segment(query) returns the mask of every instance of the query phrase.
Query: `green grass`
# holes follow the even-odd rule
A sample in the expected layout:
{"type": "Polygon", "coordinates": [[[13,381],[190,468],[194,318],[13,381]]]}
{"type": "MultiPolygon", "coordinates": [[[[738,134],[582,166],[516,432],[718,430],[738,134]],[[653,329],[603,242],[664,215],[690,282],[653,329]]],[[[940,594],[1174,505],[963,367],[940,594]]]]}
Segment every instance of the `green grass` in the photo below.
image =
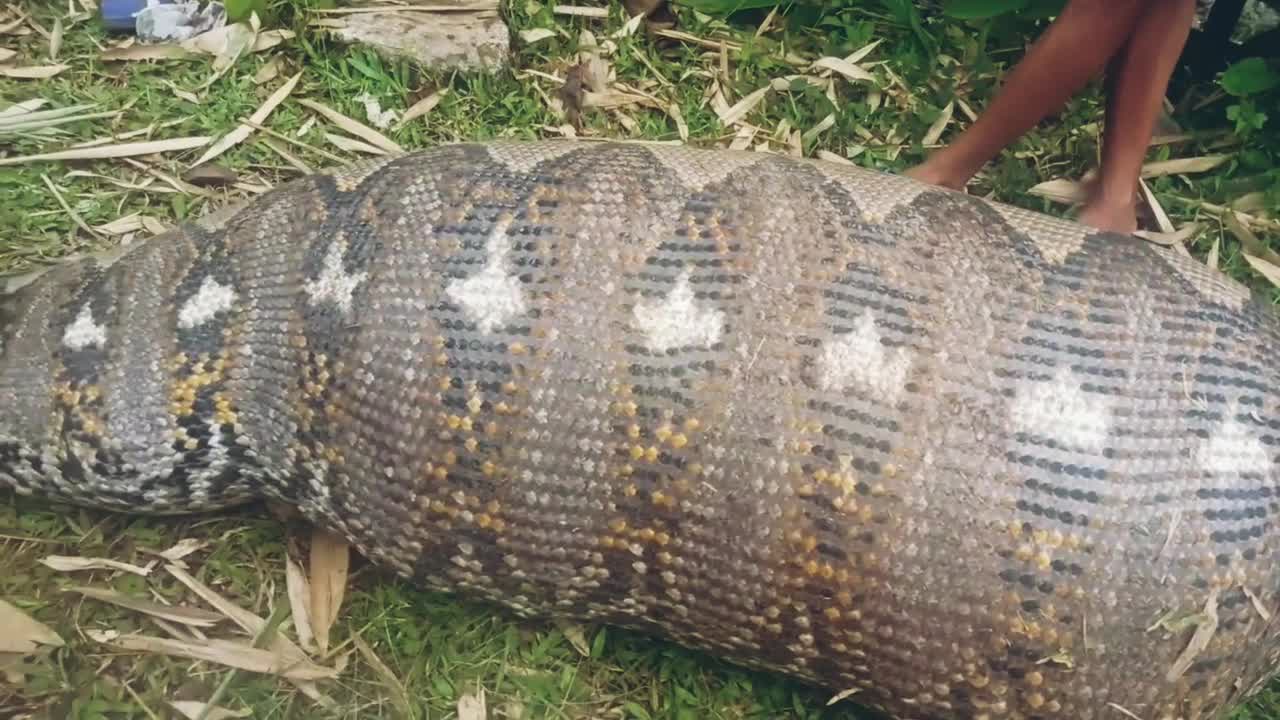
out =
{"type": "MultiPolygon", "coordinates": [[[[778,677],[744,671],[712,658],[616,629],[515,621],[490,607],[418,590],[369,566],[357,565],[333,636],[338,655],[351,653],[350,635],[361,635],[409,691],[417,718],[453,718],[459,697],[484,687],[491,717],[574,718],[866,718],[848,704],[826,708],[826,696],[778,677]]],[[[253,111],[286,76],[304,71],[293,98],[310,97],[363,122],[362,94],[371,94],[386,108],[402,109],[439,88],[450,91],[427,117],[389,135],[408,149],[462,139],[543,136],[564,122],[545,102],[558,88],[547,80],[517,73],[531,69],[563,77],[574,62],[583,29],[603,41],[625,22],[616,8],[607,22],[554,15],[550,3],[516,0],[506,8],[514,33],[531,28],[556,28],[562,35],[516,51],[514,73],[427,72],[331,42],[307,29],[303,3],[266,2],[270,20],[300,32],[298,38],[270,51],[245,57],[192,103],[175,95],[173,88],[194,92],[211,75],[209,60],[105,63],[99,47],[110,42],[93,21],[68,22],[59,58],[70,68],[46,82],[0,79],[0,107],[39,96],[55,107],[92,102],[121,116],[63,126],[58,136],[15,138],[4,148],[9,155],[33,153],[160,124],[154,138],[225,133],[253,111]],[[254,75],[272,60],[282,65],[277,79],[257,85],[254,75]]],[[[108,571],[58,573],[37,562],[49,554],[92,556],[143,564],[181,538],[200,538],[210,544],[186,559],[194,575],[263,618],[285,599],[285,547],[306,530],[257,508],[210,517],[178,519],[138,518],[66,508],[0,491],[0,595],[56,629],[68,646],[29,665],[22,686],[0,685],[0,713],[56,718],[171,718],[170,700],[206,700],[227,677],[226,668],[153,655],[113,651],[86,636],[86,629],[164,634],[139,614],[63,591],[85,583],[173,602],[193,602],[191,594],[159,569],[146,578],[108,571]]],[[[680,8],[680,29],[705,38],[720,32],[746,45],[731,61],[725,87],[730,104],[775,78],[803,70],[785,62],[784,53],[843,56],[873,41],[881,43],[864,61],[883,80],[895,74],[875,100],[867,87],[838,81],[836,101],[803,84],[771,95],[748,119],[769,134],[783,122],[804,132],[834,112],[834,125],[804,144],[804,153],[832,152],[869,167],[897,171],[924,157],[919,141],[946,103],[960,98],[978,112],[1037,25],[1005,18],[982,29],[911,12],[911,3],[842,2],[822,14],[802,8],[781,28],[753,37],[764,10],[741,14],[733,26],[680,8]]],[[[78,229],[43,183],[46,175],[82,219],[93,227],[135,212],[171,223],[245,196],[239,189],[214,189],[204,196],[123,188],[73,169],[163,189],[164,184],[129,162],[0,166],[0,272],[27,270],[56,257],[122,241],[118,237],[95,239],[78,229]]],[[[1242,261],[1238,243],[1197,202],[1227,205],[1251,190],[1276,192],[1270,176],[1242,159],[1250,152],[1275,153],[1259,138],[1233,139],[1224,97],[1178,117],[1195,136],[1190,142],[1153,151],[1153,159],[1228,152],[1236,159],[1208,174],[1156,178],[1151,187],[1178,224],[1196,219],[1203,226],[1190,247],[1200,257],[1218,240],[1224,269],[1258,288],[1268,288],[1242,261]]],[[[1007,150],[975,181],[972,192],[1059,215],[1064,209],[1025,192],[1042,179],[1079,177],[1097,155],[1100,97],[1091,89],[1007,150]]],[[[720,75],[717,53],[640,34],[619,39],[610,60],[619,80],[678,105],[694,143],[707,144],[731,137],[703,97],[710,77],[720,75]]],[[[221,704],[264,718],[315,717],[318,709],[286,682],[270,675],[236,673],[221,704]]],[[[391,692],[357,653],[338,680],[322,686],[337,704],[322,717],[398,718],[391,692]]],[[[672,117],[655,109],[627,108],[631,129],[610,113],[587,110],[581,134],[671,140],[679,137],[672,117]]],[[[298,174],[256,134],[216,160],[249,182],[271,185],[298,174]]],[[[35,32],[0,39],[29,65],[45,62],[49,42],[35,32]]],[[[265,124],[292,138],[312,113],[291,100],[281,105],[265,124]]],[[[1270,690],[1236,713],[1236,720],[1280,718],[1280,690],[1270,690]]],[[[65,1],[17,3],[48,30],[65,11],[65,1]]],[[[179,176],[199,154],[199,150],[146,159],[147,165],[179,176]]],[[[347,157],[322,137],[329,124],[320,120],[299,141],[347,157]]],[[[323,154],[292,146],[288,149],[316,169],[333,164],[323,154]]],[[[967,119],[958,109],[945,140],[967,119]]]]}

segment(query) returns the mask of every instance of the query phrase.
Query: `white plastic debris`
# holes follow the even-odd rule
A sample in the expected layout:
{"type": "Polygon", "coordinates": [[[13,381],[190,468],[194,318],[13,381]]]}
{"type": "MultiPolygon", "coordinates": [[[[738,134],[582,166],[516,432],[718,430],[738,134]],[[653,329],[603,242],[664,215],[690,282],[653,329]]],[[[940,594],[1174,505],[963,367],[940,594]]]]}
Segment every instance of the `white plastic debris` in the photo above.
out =
{"type": "Polygon", "coordinates": [[[202,8],[200,0],[191,0],[163,3],[158,0],[148,0],[148,6],[136,14],[136,35],[142,43],[181,42],[226,24],[226,13],[222,3],[215,0],[202,8]]]}

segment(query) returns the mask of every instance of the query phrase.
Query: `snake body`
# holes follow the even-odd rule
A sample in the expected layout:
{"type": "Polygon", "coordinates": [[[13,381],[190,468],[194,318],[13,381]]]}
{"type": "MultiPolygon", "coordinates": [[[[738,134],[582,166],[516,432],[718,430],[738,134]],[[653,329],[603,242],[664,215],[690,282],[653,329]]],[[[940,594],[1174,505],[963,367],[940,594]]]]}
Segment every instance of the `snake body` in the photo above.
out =
{"type": "Polygon", "coordinates": [[[3,296],[0,315],[0,485],[70,503],[134,513],[191,513],[274,497],[345,537],[365,556],[428,587],[494,600],[520,615],[563,616],[619,624],[834,690],[900,718],[1215,718],[1262,686],[1278,665],[1277,454],[1280,450],[1280,320],[1242,286],[1179,252],[1036,213],[854,167],[769,154],[621,143],[452,144],[288,182],[226,217],[191,223],[116,254],[61,264],[3,296]]]}

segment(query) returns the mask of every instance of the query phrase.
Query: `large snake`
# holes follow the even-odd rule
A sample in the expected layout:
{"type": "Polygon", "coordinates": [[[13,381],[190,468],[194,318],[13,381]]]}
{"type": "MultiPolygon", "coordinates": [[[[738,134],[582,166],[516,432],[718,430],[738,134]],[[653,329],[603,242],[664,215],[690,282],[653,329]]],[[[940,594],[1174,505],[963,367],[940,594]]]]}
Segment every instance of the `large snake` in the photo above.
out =
{"type": "Polygon", "coordinates": [[[615,623],[830,688],[901,718],[1214,718],[1260,687],[1278,666],[1277,455],[1280,450],[1280,320],[1240,284],[1182,254],[1137,239],[851,166],[764,154],[623,143],[546,142],[448,145],[287,183],[240,210],[130,246],[113,257],[61,263],[0,301],[0,484],[60,501],[134,513],[195,513],[267,496],[293,505],[376,562],[430,587],[493,600],[523,615],[559,615],[615,623]]]}

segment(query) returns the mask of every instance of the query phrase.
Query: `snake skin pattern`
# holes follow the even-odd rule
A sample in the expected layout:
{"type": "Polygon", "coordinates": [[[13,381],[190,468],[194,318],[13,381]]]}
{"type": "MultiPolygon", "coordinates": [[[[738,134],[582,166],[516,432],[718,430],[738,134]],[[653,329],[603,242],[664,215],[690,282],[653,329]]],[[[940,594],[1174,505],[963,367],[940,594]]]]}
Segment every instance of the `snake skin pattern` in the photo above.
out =
{"type": "Polygon", "coordinates": [[[562,615],[631,627],[835,690],[901,718],[1214,718],[1260,687],[1280,659],[1277,464],[1280,447],[1280,320],[1242,286],[1188,258],[1133,238],[1091,232],[1078,224],[856,168],[774,155],[639,144],[557,142],[448,145],[287,183],[235,214],[137,244],[115,259],[68,262],[29,282],[0,302],[0,485],[73,503],[128,512],[189,513],[272,496],[347,537],[365,556],[429,587],[497,601],[522,615],[562,615]]]}

